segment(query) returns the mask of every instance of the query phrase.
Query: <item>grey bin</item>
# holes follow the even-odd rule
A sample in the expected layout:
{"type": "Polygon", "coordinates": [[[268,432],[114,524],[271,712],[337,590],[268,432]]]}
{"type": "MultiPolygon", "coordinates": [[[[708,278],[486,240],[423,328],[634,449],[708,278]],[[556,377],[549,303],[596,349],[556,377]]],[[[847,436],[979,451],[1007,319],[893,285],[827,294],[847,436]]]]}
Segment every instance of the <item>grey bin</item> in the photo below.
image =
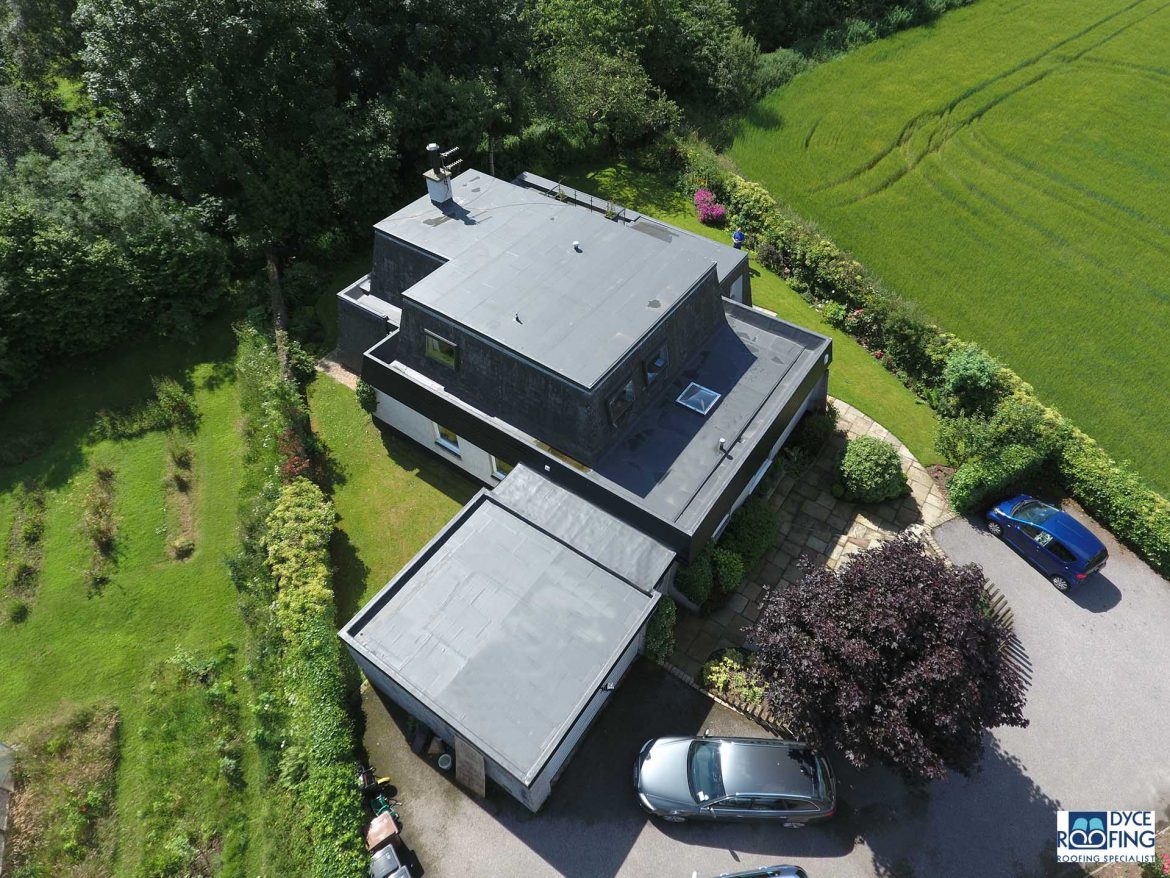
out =
{"type": "Polygon", "coordinates": [[[369,872],[370,878],[411,878],[408,868],[402,864],[397,851],[393,845],[388,845],[371,858],[369,872]]]}

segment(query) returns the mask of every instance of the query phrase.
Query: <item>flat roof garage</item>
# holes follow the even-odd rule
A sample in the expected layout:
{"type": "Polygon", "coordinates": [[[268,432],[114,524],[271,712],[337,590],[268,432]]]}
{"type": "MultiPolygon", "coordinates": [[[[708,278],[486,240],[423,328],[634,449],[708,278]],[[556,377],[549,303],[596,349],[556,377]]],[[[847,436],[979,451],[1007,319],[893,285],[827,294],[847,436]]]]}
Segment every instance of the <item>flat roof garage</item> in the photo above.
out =
{"type": "Polygon", "coordinates": [[[674,560],[672,551],[521,466],[493,494],[482,490],[340,633],[361,668],[376,686],[454,747],[457,738],[483,756],[486,775],[535,811],[543,803],[559,770],[641,647],[645,624],[661,596],[656,588],[674,560]],[[514,478],[524,490],[505,490],[514,478]]]}

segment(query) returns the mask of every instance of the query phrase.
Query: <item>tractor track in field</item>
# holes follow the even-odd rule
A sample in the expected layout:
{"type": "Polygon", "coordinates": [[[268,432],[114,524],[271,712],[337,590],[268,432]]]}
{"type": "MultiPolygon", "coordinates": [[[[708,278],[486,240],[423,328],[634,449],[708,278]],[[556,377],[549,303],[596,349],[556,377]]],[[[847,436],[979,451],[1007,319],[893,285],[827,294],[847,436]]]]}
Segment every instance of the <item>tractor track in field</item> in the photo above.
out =
{"type": "MultiPolygon", "coordinates": [[[[916,169],[926,158],[937,153],[958,134],[968,129],[988,112],[1008,99],[1046,79],[1050,75],[1082,60],[1088,53],[1105,45],[1133,27],[1169,7],[1170,2],[1160,4],[1129,21],[1078,51],[1062,55],[1059,51],[1108,25],[1119,17],[1148,4],[1152,0],[1135,0],[1126,6],[1109,14],[1008,69],[966,89],[940,107],[922,112],[908,121],[889,145],[846,174],[811,189],[812,193],[832,190],[860,179],[896,153],[901,153],[903,165],[860,194],[843,200],[843,204],[854,204],[885,191],[916,169]],[[947,124],[960,104],[1026,70],[1046,62],[1051,65],[1037,71],[1017,85],[985,102],[956,124],[947,124]],[[912,143],[926,134],[926,146],[916,151],[912,143]]],[[[821,119],[817,119],[804,137],[804,150],[809,150],[821,119]]],[[[1159,67],[1143,71],[1146,75],[1162,73],[1159,67]]]]}

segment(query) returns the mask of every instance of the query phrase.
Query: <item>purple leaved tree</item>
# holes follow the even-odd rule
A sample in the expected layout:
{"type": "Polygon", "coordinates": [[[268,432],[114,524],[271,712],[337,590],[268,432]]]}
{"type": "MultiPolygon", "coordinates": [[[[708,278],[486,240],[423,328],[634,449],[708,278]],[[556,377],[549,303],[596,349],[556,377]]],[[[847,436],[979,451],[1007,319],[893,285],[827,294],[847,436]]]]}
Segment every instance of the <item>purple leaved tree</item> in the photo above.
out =
{"type": "Polygon", "coordinates": [[[852,764],[862,767],[874,761],[884,762],[914,782],[940,778],[950,770],[967,774],[977,767],[983,754],[984,731],[1002,725],[1024,726],[1025,682],[1019,668],[1005,657],[1011,632],[989,612],[985,577],[978,566],[953,567],[931,554],[914,538],[903,536],[852,556],[841,569],[811,568],[800,582],[787,590],[774,589],[766,599],[751,638],[760,647],[753,666],[764,678],[769,706],[815,743],[839,749],[852,764]]]}

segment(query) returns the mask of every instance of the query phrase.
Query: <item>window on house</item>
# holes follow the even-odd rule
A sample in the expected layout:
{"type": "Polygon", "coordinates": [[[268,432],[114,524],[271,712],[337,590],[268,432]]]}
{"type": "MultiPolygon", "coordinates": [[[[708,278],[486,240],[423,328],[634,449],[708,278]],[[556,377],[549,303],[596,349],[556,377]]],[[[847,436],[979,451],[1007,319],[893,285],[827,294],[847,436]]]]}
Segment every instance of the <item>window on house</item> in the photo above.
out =
{"type": "Polygon", "coordinates": [[[501,460],[493,456],[491,458],[493,470],[492,474],[493,478],[500,480],[504,479],[513,469],[514,465],[501,460]]]}
{"type": "Polygon", "coordinates": [[[643,365],[646,385],[648,386],[652,384],[665,368],[669,360],[667,347],[663,346],[654,358],[646,361],[643,365]]]}
{"type": "Polygon", "coordinates": [[[426,357],[453,369],[458,367],[458,349],[457,345],[428,331],[424,330],[425,344],[426,357]]]}
{"type": "Polygon", "coordinates": [[[706,417],[721,397],[719,393],[692,382],[687,387],[677,399],[678,403],[706,417]]]}
{"type": "Polygon", "coordinates": [[[612,423],[617,426],[622,421],[629,410],[635,397],[635,380],[631,377],[608,401],[609,412],[612,423]]]}
{"type": "Polygon", "coordinates": [[[438,446],[458,456],[461,455],[459,439],[456,433],[448,428],[435,423],[435,441],[438,446]]]}

